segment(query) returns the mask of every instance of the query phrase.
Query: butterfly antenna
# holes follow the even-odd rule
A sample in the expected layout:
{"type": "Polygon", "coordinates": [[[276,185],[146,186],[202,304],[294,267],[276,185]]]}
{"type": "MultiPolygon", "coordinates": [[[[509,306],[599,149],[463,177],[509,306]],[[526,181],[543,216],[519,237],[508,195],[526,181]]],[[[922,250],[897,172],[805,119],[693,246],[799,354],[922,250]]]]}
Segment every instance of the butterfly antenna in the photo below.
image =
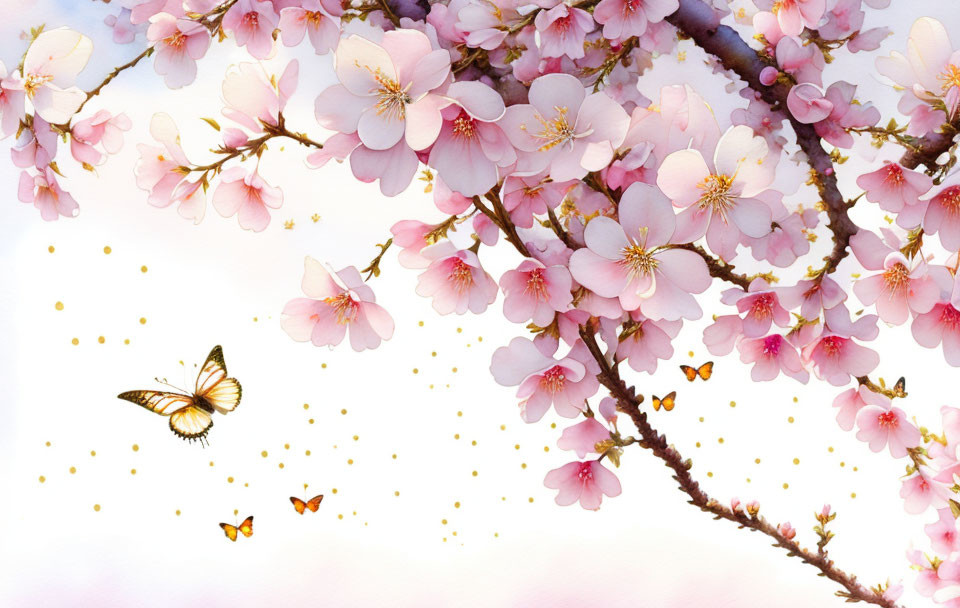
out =
{"type": "Polygon", "coordinates": [[[162,378],[155,377],[155,381],[161,384],[163,384],[176,390],[185,393],[189,393],[186,390],[176,386],[169,383],[166,378],[160,379],[162,378]]]}

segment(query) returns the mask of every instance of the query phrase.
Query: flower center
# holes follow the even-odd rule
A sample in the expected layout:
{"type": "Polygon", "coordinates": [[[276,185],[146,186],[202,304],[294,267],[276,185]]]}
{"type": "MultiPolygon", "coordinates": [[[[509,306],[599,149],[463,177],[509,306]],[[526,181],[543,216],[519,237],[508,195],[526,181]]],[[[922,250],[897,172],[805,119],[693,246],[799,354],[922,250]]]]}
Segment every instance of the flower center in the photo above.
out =
{"type": "Polygon", "coordinates": [[[546,282],[543,276],[543,269],[536,268],[529,273],[524,293],[533,295],[535,299],[542,301],[546,301],[548,297],[546,282]]]}
{"type": "Polygon", "coordinates": [[[641,3],[641,0],[625,0],[623,10],[624,14],[631,14],[637,11],[641,3]]]}
{"type": "Polygon", "coordinates": [[[545,372],[542,376],[539,384],[542,389],[551,393],[556,393],[563,390],[566,381],[563,368],[559,366],[554,366],[545,372]]]}
{"type": "Polygon", "coordinates": [[[53,81],[53,76],[38,74],[28,74],[23,85],[27,96],[32,98],[38,89],[48,82],[53,81]]]}
{"type": "Polygon", "coordinates": [[[772,307],[774,299],[772,294],[764,293],[755,297],[751,307],[750,314],[759,319],[764,319],[772,315],[772,307]]]}
{"type": "Polygon", "coordinates": [[[587,483],[593,481],[592,467],[590,466],[590,462],[582,462],[579,467],[577,475],[579,480],[583,483],[587,483]]]}
{"type": "MultiPolygon", "coordinates": [[[[413,101],[404,88],[396,81],[384,75],[380,68],[372,69],[367,66],[362,66],[372,74],[379,87],[374,90],[378,98],[375,108],[378,115],[386,114],[402,121],[405,117],[405,106],[413,101]]],[[[356,67],[361,67],[359,62],[355,62],[356,67]]]]}
{"type": "Polygon", "coordinates": [[[346,291],[336,296],[326,298],[321,301],[332,307],[335,311],[337,324],[344,325],[356,320],[359,315],[359,302],[353,300],[346,291]]]}
{"type": "Polygon", "coordinates": [[[569,123],[567,117],[568,109],[565,107],[557,106],[554,108],[557,113],[553,119],[546,120],[538,113],[535,118],[541,123],[542,130],[538,133],[533,136],[546,142],[537,151],[547,151],[559,145],[570,143],[576,138],[573,128],[569,123]]]}
{"type": "Polygon", "coordinates": [[[898,164],[892,163],[887,164],[885,182],[892,182],[892,184],[898,187],[903,183],[904,179],[902,170],[898,164]]]}
{"type": "Polygon", "coordinates": [[[648,275],[652,275],[658,264],[657,259],[649,252],[639,245],[631,245],[623,249],[621,253],[622,257],[621,263],[627,266],[633,276],[638,277],[648,275]]]}
{"type": "Polygon", "coordinates": [[[946,188],[935,197],[933,201],[944,208],[947,213],[952,216],[960,215],[960,185],[956,185],[946,188]]]}
{"type": "Polygon", "coordinates": [[[909,283],[909,271],[903,263],[899,262],[883,272],[883,277],[889,291],[893,294],[899,294],[906,290],[909,283]]]}
{"type": "Polygon", "coordinates": [[[938,80],[942,81],[942,91],[945,93],[954,87],[960,87],[960,66],[952,64],[948,64],[944,71],[936,77],[938,80]]]}
{"type": "Polygon", "coordinates": [[[943,307],[940,318],[940,322],[944,327],[949,329],[952,331],[956,331],[960,330],[960,312],[950,304],[945,304],[943,307]]]}
{"type": "Polygon", "coordinates": [[[896,414],[891,411],[885,411],[877,416],[877,420],[880,427],[890,429],[896,428],[899,424],[899,420],[896,414]]]}
{"type": "Polygon", "coordinates": [[[166,37],[161,41],[168,46],[173,47],[178,49],[183,46],[186,40],[186,36],[180,31],[178,30],[171,35],[166,37]]]}
{"type": "Polygon", "coordinates": [[[763,353],[764,355],[776,357],[779,353],[782,345],[782,337],[778,335],[771,335],[764,338],[763,347],[763,353]]]}
{"type": "Polygon", "coordinates": [[[464,293],[473,285],[473,278],[470,266],[457,257],[452,270],[448,276],[448,280],[453,286],[454,290],[458,293],[464,293]]]}
{"type": "Polygon", "coordinates": [[[709,208],[720,214],[722,218],[726,221],[726,212],[735,204],[733,198],[729,193],[733,181],[733,177],[725,175],[715,175],[711,174],[704,178],[702,182],[696,186],[703,191],[699,201],[699,205],[701,209],[709,208]]]}
{"type": "Polygon", "coordinates": [[[461,111],[460,115],[453,121],[453,132],[456,137],[467,139],[471,139],[475,136],[476,130],[476,124],[474,119],[468,115],[465,111],[461,111]]]}
{"type": "Polygon", "coordinates": [[[821,340],[821,344],[825,353],[829,356],[835,356],[841,351],[845,340],[838,336],[827,336],[821,340]]]}
{"type": "Polygon", "coordinates": [[[324,15],[319,11],[307,11],[304,17],[307,22],[314,26],[319,26],[324,19],[324,15]]]}
{"type": "Polygon", "coordinates": [[[242,22],[245,27],[256,28],[259,24],[259,15],[256,11],[252,11],[243,15],[242,22]]]}

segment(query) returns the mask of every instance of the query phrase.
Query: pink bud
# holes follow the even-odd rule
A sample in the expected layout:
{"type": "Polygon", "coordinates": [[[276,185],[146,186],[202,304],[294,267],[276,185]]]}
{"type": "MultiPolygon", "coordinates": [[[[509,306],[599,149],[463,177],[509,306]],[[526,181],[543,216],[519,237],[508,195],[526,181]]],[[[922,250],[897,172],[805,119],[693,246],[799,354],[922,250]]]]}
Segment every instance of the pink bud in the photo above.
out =
{"type": "Polygon", "coordinates": [[[760,508],[760,503],[756,500],[752,500],[746,504],[746,509],[748,513],[752,516],[756,516],[759,512],[760,508]]]}
{"type": "Polygon", "coordinates": [[[831,505],[827,504],[825,504],[822,509],[821,514],[821,516],[825,518],[829,517],[831,510],[831,505]]]}
{"type": "Polygon", "coordinates": [[[731,508],[735,513],[740,511],[741,509],[740,507],[741,503],[739,499],[735,497],[731,499],[731,508]]]}
{"type": "Polygon", "coordinates": [[[782,536],[789,540],[794,538],[796,535],[796,531],[789,522],[784,522],[778,526],[778,530],[782,536]]]}
{"type": "Polygon", "coordinates": [[[775,83],[780,73],[778,69],[771,66],[767,66],[760,71],[759,78],[760,82],[765,85],[769,86],[775,83]]]}
{"type": "Polygon", "coordinates": [[[824,120],[830,115],[834,107],[833,103],[824,97],[822,92],[814,85],[806,83],[792,87],[788,94],[787,105],[791,113],[799,122],[809,124],[824,120]]]}

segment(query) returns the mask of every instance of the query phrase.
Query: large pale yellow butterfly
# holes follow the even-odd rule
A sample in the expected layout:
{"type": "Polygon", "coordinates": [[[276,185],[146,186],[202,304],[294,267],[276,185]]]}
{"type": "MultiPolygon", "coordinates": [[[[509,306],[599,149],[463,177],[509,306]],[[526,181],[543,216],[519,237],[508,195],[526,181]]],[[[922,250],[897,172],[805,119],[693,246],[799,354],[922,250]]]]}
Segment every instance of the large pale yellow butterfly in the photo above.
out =
{"type": "Polygon", "coordinates": [[[234,410],[240,402],[242,391],[240,383],[236,379],[228,377],[221,346],[217,345],[212,349],[199,373],[193,394],[150,390],[140,390],[121,393],[118,398],[132,402],[163,416],[169,416],[169,428],[178,436],[187,440],[202,440],[213,426],[212,413],[217,412],[224,414],[234,410]]]}

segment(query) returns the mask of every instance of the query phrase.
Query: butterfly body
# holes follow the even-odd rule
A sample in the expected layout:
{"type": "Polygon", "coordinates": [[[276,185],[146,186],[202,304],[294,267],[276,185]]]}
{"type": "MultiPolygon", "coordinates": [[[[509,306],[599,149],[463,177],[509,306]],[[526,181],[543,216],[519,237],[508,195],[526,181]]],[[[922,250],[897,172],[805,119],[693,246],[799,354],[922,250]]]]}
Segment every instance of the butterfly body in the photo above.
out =
{"type": "Polygon", "coordinates": [[[168,416],[170,429],[178,436],[186,440],[198,440],[203,441],[213,425],[212,415],[216,413],[225,414],[235,409],[239,404],[242,394],[242,387],[236,379],[227,377],[227,370],[223,357],[222,348],[218,345],[212,349],[199,373],[194,393],[147,390],[130,391],[119,394],[118,398],[129,401],[160,415],[168,416]]]}

